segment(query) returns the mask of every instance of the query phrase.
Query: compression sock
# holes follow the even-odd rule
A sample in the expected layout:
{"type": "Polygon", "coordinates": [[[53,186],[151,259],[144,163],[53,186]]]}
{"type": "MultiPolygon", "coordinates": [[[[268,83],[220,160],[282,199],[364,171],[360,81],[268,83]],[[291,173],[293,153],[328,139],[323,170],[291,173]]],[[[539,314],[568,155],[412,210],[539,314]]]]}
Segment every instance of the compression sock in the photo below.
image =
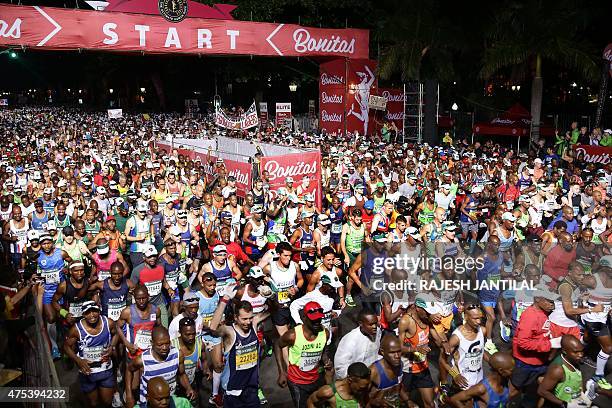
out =
{"type": "Polygon", "coordinates": [[[602,351],[600,351],[597,356],[597,366],[595,374],[597,376],[601,376],[603,377],[605,373],[605,368],[608,360],[610,356],[602,351]]]}
{"type": "Polygon", "coordinates": [[[212,395],[214,395],[212,396],[218,395],[221,381],[221,373],[217,373],[217,372],[213,370],[212,395]]]}

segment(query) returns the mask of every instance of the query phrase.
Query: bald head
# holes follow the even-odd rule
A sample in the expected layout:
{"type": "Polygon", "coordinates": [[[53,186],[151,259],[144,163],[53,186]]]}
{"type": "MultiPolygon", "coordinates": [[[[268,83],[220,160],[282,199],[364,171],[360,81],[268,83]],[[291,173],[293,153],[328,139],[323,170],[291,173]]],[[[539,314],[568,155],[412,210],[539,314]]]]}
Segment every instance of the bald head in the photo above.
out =
{"type": "Polygon", "coordinates": [[[170,400],[170,391],[168,383],[161,377],[154,377],[148,381],[147,388],[147,402],[149,407],[154,408],[165,408],[169,406],[170,400]]]}
{"type": "Polygon", "coordinates": [[[169,338],[169,333],[167,329],[163,326],[155,326],[152,332],[152,338],[154,341],[167,337],[169,338]]]}
{"type": "Polygon", "coordinates": [[[514,365],[514,360],[510,354],[502,352],[497,352],[490,357],[489,362],[492,368],[496,370],[504,368],[508,368],[514,365]]]}
{"type": "Polygon", "coordinates": [[[577,349],[582,348],[582,343],[575,337],[571,335],[563,335],[561,341],[561,346],[564,351],[573,350],[577,349]]]}

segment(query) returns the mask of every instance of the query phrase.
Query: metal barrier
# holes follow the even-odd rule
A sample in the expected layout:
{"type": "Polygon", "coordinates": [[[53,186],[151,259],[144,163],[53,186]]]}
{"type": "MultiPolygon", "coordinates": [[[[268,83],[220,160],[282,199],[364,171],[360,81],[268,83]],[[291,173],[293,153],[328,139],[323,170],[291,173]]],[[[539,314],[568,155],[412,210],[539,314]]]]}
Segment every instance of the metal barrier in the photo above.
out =
{"type": "MultiPolygon", "coordinates": [[[[26,342],[24,354],[23,372],[24,386],[29,387],[45,387],[57,389],[61,386],[49,347],[48,343],[43,334],[43,330],[47,330],[41,314],[36,305],[30,308],[34,314],[36,323],[27,330],[28,337],[30,341],[26,342]]],[[[44,407],[55,408],[64,408],[67,406],[65,402],[55,402],[35,403],[24,403],[24,406],[34,408],[44,407]]]]}

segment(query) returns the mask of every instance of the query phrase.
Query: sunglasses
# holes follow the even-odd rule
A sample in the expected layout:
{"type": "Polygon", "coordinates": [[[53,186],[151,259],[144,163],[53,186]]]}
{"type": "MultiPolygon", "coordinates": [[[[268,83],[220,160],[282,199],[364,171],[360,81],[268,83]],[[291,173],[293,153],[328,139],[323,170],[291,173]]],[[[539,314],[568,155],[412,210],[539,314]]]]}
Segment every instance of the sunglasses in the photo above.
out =
{"type": "Polygon", "coordinates": [[[306,312],[307,314],[324,313],[324,312],[323,308],[312,308],[306,312]]]}

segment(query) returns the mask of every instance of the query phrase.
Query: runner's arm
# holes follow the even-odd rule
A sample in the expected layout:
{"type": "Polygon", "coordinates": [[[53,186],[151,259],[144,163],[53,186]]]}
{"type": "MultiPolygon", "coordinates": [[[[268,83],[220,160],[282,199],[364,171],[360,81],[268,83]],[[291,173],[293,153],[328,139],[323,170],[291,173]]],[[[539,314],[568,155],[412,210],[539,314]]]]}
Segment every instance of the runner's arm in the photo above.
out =
{"type": "Polygon", "coordinates": [[[565,406],[563,401],[558,398],[554,395],[554,390],[558,383],[564,380],[565,374],[562,366],[557,364],[551,364],[538,387],[537,391],[538,395],[548,402],[561,407],[565,406]]]}
{"type": "Polygon", "coordinates": [[[322,408],[326,406],[330,400],[334,397],[334,393],[330,385],[324,385],[316,391],[308,398],[307,403],[307,408],[322,408]]]}
{"type": "Polygon", "coordinates": [[[448,401],[448,405],[453,408],[470,408],[473,406],[468,403],[473,399],[477,399],[487,393],[485,386],[481,383],[479,383],[466,390],[460,392],[451,397],[448,401]]]}

